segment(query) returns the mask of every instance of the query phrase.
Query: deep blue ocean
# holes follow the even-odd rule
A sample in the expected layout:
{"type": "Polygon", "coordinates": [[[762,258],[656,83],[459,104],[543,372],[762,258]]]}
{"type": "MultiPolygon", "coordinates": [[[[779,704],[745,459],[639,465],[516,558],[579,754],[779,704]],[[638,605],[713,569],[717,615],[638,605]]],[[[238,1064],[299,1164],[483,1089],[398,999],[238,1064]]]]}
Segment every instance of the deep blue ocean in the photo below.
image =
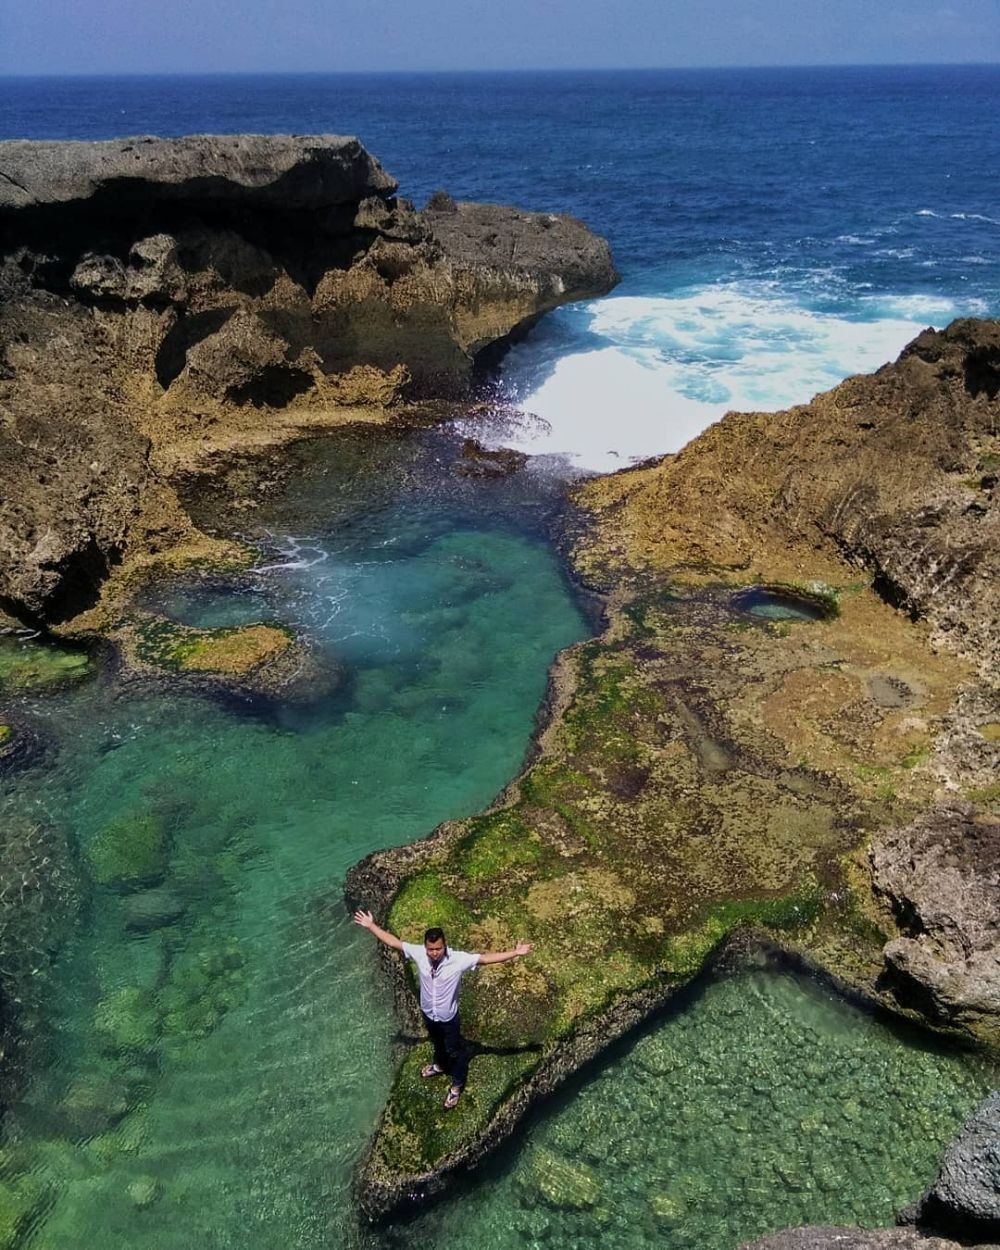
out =
{"type": "Polygon", "coordinates": [[[93,139],[140,133],[281,132],[355,134],[379,157],[418,206],[439,186],[460,198],[498,200],[534,209],[574,213],[610,239],[623,281],[611,297],[549,317],[507,361],[505,382],[524,407],[549,422],[519,434],[533,450],[573,453],[583,467],[611,468],[634,456],[672,450],[728,408],[777,408],[806,400],[851,373],[878,367],[926,325],[942,326],[958,315],[1000,315],[1000,66],[480,74],[10,79],[0,82],[0,136],[93,139]]]}

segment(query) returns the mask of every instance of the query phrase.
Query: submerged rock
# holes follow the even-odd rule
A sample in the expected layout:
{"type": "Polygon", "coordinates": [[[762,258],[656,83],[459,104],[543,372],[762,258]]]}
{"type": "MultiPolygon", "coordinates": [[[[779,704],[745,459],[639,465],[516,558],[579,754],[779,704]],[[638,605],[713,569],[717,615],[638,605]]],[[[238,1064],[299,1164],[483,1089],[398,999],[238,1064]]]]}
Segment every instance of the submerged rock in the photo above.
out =
{"type": "Polygon", "coordinates": [[[186,912],[186,902],[176,892],[164,887],[144,890],[129,896],[125,903],[125,924],[127,929],[141,933],[149,932],[175,923],[186,912]]]}
{"type": "Polygon", "coordinates": [[[145,1175],[137,1178],[129,1184],[127,1192],[130,1199],[135,1206],[141,1209],[151,1206],[162,1196],[163,1188],[161,1184],[155,1177],[145,1175]]]}
{"type": "Polygon", "coordinates": [[[87,654],[77,649],[10,635],[0,635],[0,693],[18,693],[61,689],[85,679],[93,674],[94,668],[87,654]]]}
{"type": "Polygon", "coordinates": [[[55,1107],[55,1121],[60,1130],[75,1138],[87,1139],[107,1131],[122,1119],[129,1111],[130,1103],[128,1090],[124,1084],[108,1076],[94,1074],[78,1077],[55,1107]]]}
{"type": "Polygon", "coordinates": [[[158,882],[165,872],[167,863],[167,832],[162,820],[154,813],[138,810],[117,817],[100,830],[87,847],[86,854],[93,879],[99,884],[122,890],[134,890],[158,882]]]}
{"type": "Polygon", "coordinates": [[[24,1243],[22,1239],[33,1220],[43,1210],[49,1194],[49,1188],[41,1178],[30,1175],[21,1175],[12,1179],[5,1177],[0,1180],[0,1250],[14,1250],[24,1243]]]}
{"type": "Polygon", "coordinates": [[[573,1162],[544,1148],[538,1148],[532,1152],[528,1171],[522,1182],[527,1190],[538,1194],[550,1206],[558,1210],[574,1211],[585,1210],[595,1207],[601,1198],[601,1184],[595,1173],[583,1163],[573,1162]]]}
{"type": "Polygon", "coordinates": [[[110,994],[99,1003],[94,1013],[94,1029],[111,1055],[146,1055],[155,1047],[159,1031],[159,1020],[152,995],[147,991],[135,986],[126,986],[110,994]]]}

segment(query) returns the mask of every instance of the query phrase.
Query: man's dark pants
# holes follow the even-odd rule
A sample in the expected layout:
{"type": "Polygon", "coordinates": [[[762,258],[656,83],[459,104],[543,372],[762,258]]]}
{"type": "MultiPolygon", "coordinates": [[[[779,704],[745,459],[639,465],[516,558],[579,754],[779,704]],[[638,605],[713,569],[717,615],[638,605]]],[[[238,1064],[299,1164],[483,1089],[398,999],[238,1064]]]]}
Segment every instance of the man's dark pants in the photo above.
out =
{"type": "Polygon", "coordinates": [[[469,1054],[465,1043],[461,1037],[459,1017],[457,1013],[451,1020],[443,1022],[433,1020],[424,1013],[422,1013],[433,1048],[434,1063],[451,1077],[452,1086],[463,1087],[466,1081],[469,1064],[469,1054]]]}

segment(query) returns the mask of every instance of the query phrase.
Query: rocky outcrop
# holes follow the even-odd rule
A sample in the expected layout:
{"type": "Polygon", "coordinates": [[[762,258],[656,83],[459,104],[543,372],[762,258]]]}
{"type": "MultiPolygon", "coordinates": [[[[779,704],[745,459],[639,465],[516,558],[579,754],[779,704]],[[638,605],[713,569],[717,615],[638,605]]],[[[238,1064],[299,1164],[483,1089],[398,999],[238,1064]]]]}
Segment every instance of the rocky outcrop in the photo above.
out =
{"type": "Polygon", "coordinates": [[[607,291],[616,280],[607,245],[571,218],[437,198],[424,214],[396,196],[396,183],[355,139],[333,136],[194,136],[178,139],[137,138],[96,143],[0,142],[0,539],[9,555],[0,569],[0,607],[24,620],[48,626],[75,617],[94,603],[114,566],[143,552],[198,540],[170,488],[174,476],[225,452],[356,419],[381,419],[407,399],[462,397],[478,363],[557,304],[607,291]]]}
{"type": "Polygon", "coordinates": [[[1000,822],[977,812],[971,804],[957,804],[931,809],[905,828],[878,835],[869,852],[874,890],[889,908],[898,934],[884,948],[887,982],[900,1005],[944,1025],[957,1026],[1000,1045],[1000,822]]]}
{"type": "Polygon", "coordinates": [[[926,330],[893,362],[871,375],[853,377],[804,406],[777,413],[730,413],[675,457],[595,483],[583,493],[587,503],[605,517],[602,531],[586,559],[651,568],[685,567],[792,581],[832,550],[873,577],[876,589],[892,605],[931,624],[939,639],[974,659],[984,674],[995,673],[1000,659],[1000,431],[1000,322],[959,320],[941,332],[926,330]]]}
{"type": "Polygon", "coordinates": [[[448,823],[423,842],[370,855],[348,879],[351,900],[374,908],[391,930],[412,941],[432,923],[457,930],[468,949],[501,949],[522,938],[536,944],[530,958],[466,989],[462,1016],[477,1049],[466,1094],[455,1112],[439,1113],[418,1074],[426,1052],[414,1045],[400,1065],[359,1182],[363,1210],[374,1219],[442,1186],[508,1134],[529,1106],[637,1018],[728,950],[768,943],[872,1002],[970,1038],[996,1042],[997,805],[995,696],[998,418],[994,324],[959,322],[940,335],[923,334],[896,363],[783,414],[730,414],[677,456],[582,485],[577,496],[596,519],[576,542],[573,559],[587,582],[608,592],[604,631],[557,660],[538,752],[493,808],[468,820],[448,823]]]}
{"type": "Polygon", "coordinates": [[[851,1227],[806,1226],[774,1233],[742,1246],[740,1250],[960,1250],[961,1243],[940,1237],[925,1234],[912,1228],[862,1229],[851,1227]]]}
{"type": "Polygon", "coordinates": [[[994,1093],[979,1106],[946,1151],[938,1175],[920,1204],[917,1217],[920,1223],[956,1236],[963,1240],[988,1241],[1000,1244],[1000,1093],[994,1093]]]}

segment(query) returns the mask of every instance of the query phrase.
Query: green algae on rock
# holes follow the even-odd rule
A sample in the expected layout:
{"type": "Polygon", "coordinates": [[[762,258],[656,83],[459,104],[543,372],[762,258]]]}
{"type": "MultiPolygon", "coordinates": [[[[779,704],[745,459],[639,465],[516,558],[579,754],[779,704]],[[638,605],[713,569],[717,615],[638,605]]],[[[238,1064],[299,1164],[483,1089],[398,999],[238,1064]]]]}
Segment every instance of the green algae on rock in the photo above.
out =
{"type": "Polygon", "coordinates": [[[48,1194],[48,1186],[39,1178],[25,1173],[12,1179],[0,1176],[0,1250],[15,1250],[24,1244],[22,1240],[34,1220],[43,1212],[48,1194]]]}
{"type": "Polygon", "coordinates": [[[0,693],[31,692],[60,689],[83,680],[93,673],[94,668],[87,654],[81,650],[8,634],[0,636],[0,693]]]}
{"type": "MultiPolygon", "coordinates": [[[[872,807],[850,768],[853,743],[838,743],[841,770],[810,768],[761,725],[768,701],[790,674],[827,668],[833,659],[857,664],[856,698],[873,657],[853,636],[850,619],[820,624],[822,644],[806,629],[791,636],[770,625],[732,637],[728,592],[676,587],[668,599],[636,593],[615,604],[606,635],[563,654],[556,668],[551,703],[557,714],[541,736],[539,756],[493,811],[444,827],[423,844],[371,856],[351,877],[349,892],[362,901],[389,902],[388,927],[415,941],[427,925],[443,924],[454,940],[472,948],[503,948],[522,936],[536,943],[532,957],[503,971],[478,973],[467,989],[462,1015],[477,1051],[466,1098],[449,1118],[438,1114],[432,1096],[416,1077],[419,1057],[409,1056],[400,1070],[361,1182],[372,1213],[480,1154],[510,1128],[532,1099],[696,974],[731,933],[751,927],[808,950],[812,941],[843,927],[844,856],[861,841],[872,807]]],[[[874,981],[879,947],[873,941],[865,947],[867,978],[874,981]]],[[[876,712],[873,725],[896,713],[876,712]]]]}
{"type": "Polygon", "coordinates": [[[280,696],[287,701],[311,700],[334,689],[340,677],[336,666],[328,661],[320,661],[290,627],[274,622],[212,628],[198,628],[149,614],[134,617],[114,631],[128,668],[148,674],[169,673],[189,678],[210,688],[245,696],[280,696]]]}
{"type": "Polygon", "coordinates": [[[155,812],[136,810],[122,815],[106,824],[94,837],[86,849],[86,856],[93,878],[98,884],[122,890],[133,890],[158,882],[163,876],[167,867],[168,839],[165,824],[155,812]]]}
{"type": "MultiPolygon", "coordinates": [[[[948,508],[934,515],[942,543],[957,543],[963,582],[936,599],[938,559],[923,539],[915,483],[949,492],[941,466],[971,459],[996,422],[985,400],[961,387],[963,356],[995,338],[995,327],[960,323],[941,336],[925,335],[875,379],[854,379],[794,414],[732,414],[674,458],[585,484],[577,495],[598,517],[573,555],[580,574],[610,592],[603,634],[559,659],[537,758],[486,816],[444,826],[422,844],[369,857],[348,880],[348,896],[386,913],[389,927],[414,940],[428,923],[451,922],[463,947],[495,948],[522,937],[535,943],[533,957],[509,970],[478,975],[465,996],[468,1034],[483,1050],[473,1059],[470,1092],[481,1079],[490,1098],[460,1107],[446,1136],[434,1129],[427,1096],[399,1075],[360,1177],[361,1206],[372,1217],[384,1216],[414,1190],[432,1192],[508,1134],[529,1104],[699,971],[730,935],[749,930],[777,933],[781,945],[896,1012],[911,1009],[884,981],[894,922],[875,901],[865,843],[873,830],[904,825],[933,800],[943,777],[983,776],[991,739],[976,731],[973,750],[940,750],[961,689],[989,668],[997,637],[984,600],[967,594],[973,582],[987,586],[997,546],[966,538],[965,514],[948,508]],[[809,602],[815,620],[739,620],[747,582],[809,602]],[[841,453],[861,429],[880,431],[863,452],[885,515],[871,522],[855,462],[841,453]],[[535,1045],[493,1113],[485,1107],[498,1088],[495,1052],[535,1045]],[[924,613],[958,643],[949,655],[917,619],[924,613]],[[885,413],[877,425],[856,424],[861,402],[885,413]],[[898,500],[895,466],[906,461],[906,498],[898,500]],[[871,578],[859,583],[857,565],[869,566],[871,578]],[[915,419],[927,438],[913,439],[915,419]]],[[[930,1022],[987,1037],[957,1013],[930,1022]]]]}

